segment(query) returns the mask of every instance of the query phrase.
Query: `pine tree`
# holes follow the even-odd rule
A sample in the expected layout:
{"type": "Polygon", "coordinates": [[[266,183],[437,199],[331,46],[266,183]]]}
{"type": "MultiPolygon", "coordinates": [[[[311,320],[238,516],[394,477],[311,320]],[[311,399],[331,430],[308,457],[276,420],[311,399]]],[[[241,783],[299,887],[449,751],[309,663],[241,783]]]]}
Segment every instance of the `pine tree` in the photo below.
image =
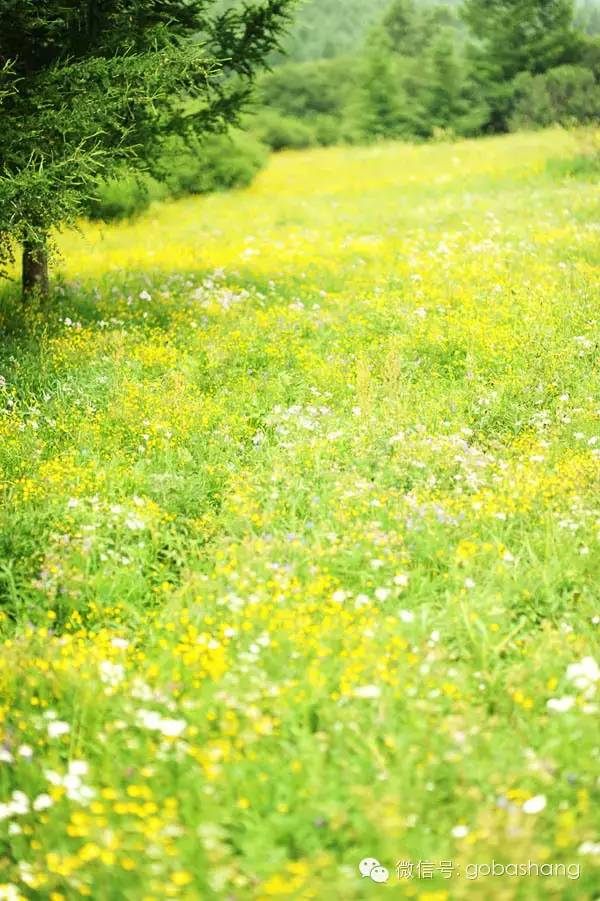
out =
{"type": "Polygon", "coordinates": [[[368,40],[361,67],[356,116],[362,136],[367,139],[399,136],[402,113],[402,91],[396,61],[392,53],[389,38],[382,28],[372,29],[368,40]]]}
{"type": "Polygon", "coordinates": [[[491,112],[489,125],[494,130],[506,130],[512,100],[512,81],[521,72],[539,74],[562,64],[577,62],[582,52],[582,40],[573,25],[574,12],[572,0],[464,0],[463,17],[477,40],[469,49],[474,74],[485,93],[491,112]]]}
{"type": "Polygon", "coordinates": [[[294,0],[257,0],[234,11],[218,12],[213,0],[0,0],[0,161],[0,262],[5,268],[14,258],[16,244],[23,248],[23,292],[48,292],[48,245],[53,230],[76,219],[99,176],[109,177],[125,160],[135,164],[150,158],[161,134],[196,136],[216,131],[235,119],[248,98],[253,75],[276,46],[294,0]]]}
{"type": "Polygon", "coordinates": [[[457,56],[455,44],[452,33],[448,30],[442,30],[432,44],[430,51],[430,78],[428,104],[428,119],[432,126],[445,129],[454,127],[464,110],[463,93],[463,74],[461,65],[457,56]]]}

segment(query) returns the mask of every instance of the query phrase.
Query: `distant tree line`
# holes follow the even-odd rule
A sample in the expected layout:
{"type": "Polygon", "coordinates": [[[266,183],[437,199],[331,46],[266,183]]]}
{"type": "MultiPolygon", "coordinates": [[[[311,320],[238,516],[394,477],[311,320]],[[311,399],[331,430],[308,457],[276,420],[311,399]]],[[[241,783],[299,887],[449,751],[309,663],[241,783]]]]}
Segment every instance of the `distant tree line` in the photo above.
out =
{"type": "Polygon", "coordinates": [[[425,3],[414,0],[391,0],[377,22],[369,28],[360,52],[324,59],[279,65],[261,80],[258,110],[248,126],[273,149],[388,138],[427,139],[440,135],[472,136],[559,123],[570,124],[597,121],[600,117],[600,3],[583,0],[576,9],[572,0],[465,0],[461,3],[425,3]]]}

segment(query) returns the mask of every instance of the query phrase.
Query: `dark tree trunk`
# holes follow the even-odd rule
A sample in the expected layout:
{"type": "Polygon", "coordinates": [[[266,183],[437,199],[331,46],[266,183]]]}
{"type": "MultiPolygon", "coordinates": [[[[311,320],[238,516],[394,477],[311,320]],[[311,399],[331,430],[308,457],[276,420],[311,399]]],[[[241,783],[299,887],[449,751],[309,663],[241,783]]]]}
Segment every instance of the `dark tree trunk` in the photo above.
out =
{"type": "Polygon", "coordinates": [[[45,244],[36,244],[27,241],[23,246],[22,265],[22,289],[24,300],[35,293],[44,299],[48,297],[49,293],[48,258],[47,248],[45,244]]]}

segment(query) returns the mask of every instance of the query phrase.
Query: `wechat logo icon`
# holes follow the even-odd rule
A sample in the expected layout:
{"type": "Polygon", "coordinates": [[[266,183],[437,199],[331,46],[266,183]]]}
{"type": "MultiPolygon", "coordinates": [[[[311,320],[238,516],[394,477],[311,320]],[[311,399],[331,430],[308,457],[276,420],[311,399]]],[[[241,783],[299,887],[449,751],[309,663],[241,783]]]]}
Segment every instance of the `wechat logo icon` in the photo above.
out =
{"type": "Polygon", "coordinates": [[[362,878],[370,878],[373,882],[380,883],[386,883],[389,878],[389,871],[384,867],[380,863],[376,858],[365,858],[360,863],[358,868],[362,878]]]}

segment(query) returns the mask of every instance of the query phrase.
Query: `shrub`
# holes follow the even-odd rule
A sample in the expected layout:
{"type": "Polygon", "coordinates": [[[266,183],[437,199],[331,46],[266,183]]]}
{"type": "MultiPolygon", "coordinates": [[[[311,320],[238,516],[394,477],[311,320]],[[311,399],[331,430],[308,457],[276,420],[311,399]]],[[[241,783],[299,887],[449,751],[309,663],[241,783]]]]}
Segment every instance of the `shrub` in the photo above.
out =
{"type": "Polygon", "coordinates": [[[316,145],[329,145],[349,140],[349,131],[346,122],[358,76],[357,58],[341,57],[334,59],[283,65],[261,79],[258,95],[259,104],[257,112],[249,121],[253,132],[275,150],[304,148],[316,145]]]}
{"type": "Polygon", "coordinates": [[[214,135],[201,143],[187,144],[179,137],[173,136],[164,142],[159,156],[153,165],[153,173],[167,188],[171,196],[178,197],[187,194],[196,194],[247,186],[266,161],[267,153],[266,147],[250,136],[237,131],[232,135],[214,135]]]}
{"type": "Polygon", "coordinates": [[[261,142],[263,142],[275,151],[286,149],[302,149],[315,146],[318,142],[314,126],[311,126],[302,120],[283,115],[275,111],[265,109],[259,112],[250,122],[253,132],[261,142]]]}
{"type": "Polygon", "coordinates": [[[88,203],[87,213],[90,219],[108,221],[132,218],[144,212],[154,200],[162,199],[167,193],[167,189],[150,176],[136,174],[125,171],[121,176],[99,183],[94,197],[88,203]]]}
{"type": "Polygon", "coordinates": [[[510,125],[512,129],[543,127],[553,124],[569,125],[594,121],[597,117],[600,109],[600,85],[597,84],[592,71],[582,66],[565,65],[551,69],[540,75],[522,73],[514,80],[514,107],[510,125]]]}
{"type": "Polygon", "coordinates": [[[165,140],[156,159],[151,164],[152,175],[137,175],[125,172],[121,177],[99,184],[96,196],[89,204],[88,214],[90,218],[108,221],[134,217],[145,211],[154,200],[247,186],[265,162],[267,157],[267,148],[252,137],[241,132],[236,132],[232,135],[214,135],[194,146],[189,146],[179,137],[173,136],[165,140]]]}
{"type": "Polygon", "coordinates": [[[259,98],[262,105],[283,115],[304,119],[312,119],[316,116],[325,115],[340,117],[352,90],[355,79],[356,61],[351,58],[342,57],[337,59],[282,65],[262,78],[259,89],[259,98]]]}

